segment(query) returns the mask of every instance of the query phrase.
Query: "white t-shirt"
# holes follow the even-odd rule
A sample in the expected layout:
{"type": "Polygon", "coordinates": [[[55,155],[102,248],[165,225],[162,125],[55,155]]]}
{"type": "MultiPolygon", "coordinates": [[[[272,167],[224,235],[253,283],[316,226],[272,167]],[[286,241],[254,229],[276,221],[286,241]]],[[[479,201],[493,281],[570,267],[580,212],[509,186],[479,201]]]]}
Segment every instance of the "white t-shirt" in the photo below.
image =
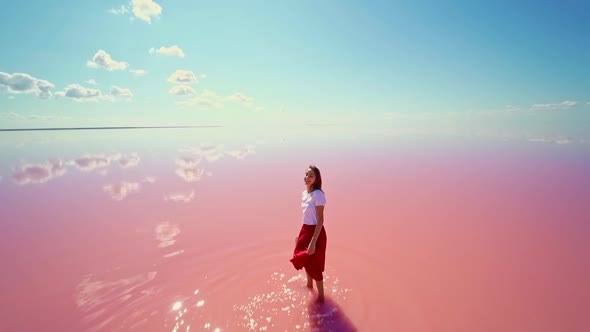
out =
{"type": "Polygon", "coordinates": [[[317,222],[316,206],[325,206],[326,202],[325,194],[320,190],[315,190],[309,193],[305,189],[302,194],[303,223],[309,225],[317,225],[318,221],[317,222]]]}

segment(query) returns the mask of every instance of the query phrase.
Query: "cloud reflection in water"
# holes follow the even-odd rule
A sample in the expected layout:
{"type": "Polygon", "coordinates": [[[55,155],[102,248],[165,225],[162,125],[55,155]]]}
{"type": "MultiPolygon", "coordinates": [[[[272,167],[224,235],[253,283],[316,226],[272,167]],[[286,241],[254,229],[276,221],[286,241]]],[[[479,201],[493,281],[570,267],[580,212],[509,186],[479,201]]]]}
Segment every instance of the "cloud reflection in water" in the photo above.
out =
{"type": "Polygon", "coordinates": [[[176,225],[170,223],[170,222],[166,221],[157,225],[155,229],[155,238],[160,242],[157,247],[163,248],[174,244],[176,241],[175,237],[180,233],[180,228],[176,225]]]}
{"type": "Polygon", "coordinates": [[[66,168],[61,160],[57,159],[58,160],[50,160],[49,162],[41,164],[22,164],[15,169],[12,176],[15,183],[19,185],[34,184],[38,184],[45,183],[52,179],[62,176],[66,173],[66,168]]]}
{"type": "Polygon", "coordinates": [[[194,199],[195,195],[194,189],[193,191],[192,189],[190,193],[177,193],[166,195],[164,195],[164,200],[166,201],[177,202],[188,203],[194,199]]]}
{"type": "Polygon", "coordinates": [[[106,168],[114,162],[118,162],[118,163],[121,168],[130,168],[139,165],[140,157],[137,153],[133,153],[128,156],[120,154],[109,154],[111,155],[103,154],[87,154],[83,156],[67,161],[66,164],[70,166],[73,166],[84,172],[90,172],[96,169],[102,168],[106,168]]]}
{"type": "Polygon", "coordinates": [[[136,182],[131,182],[121,181],[121,182],[104,186],[103,189],[105,192],[109,193],[114,200],[120,201],[130,194],[138,192],[140,188],[140,184],[136,182]]]}
{"type": "Polygon", "coordinates": [[[176,174],[178,175],[186,181],[189,182],[194,182],[199,181],[204,173],[204,169],[196,167],[192,168],[180,168],[176,170],[176,174]]]}
{"type": "Polygon", "coordinates": [[[98,154],[92,155],[88,154],[78,158],[63,161],[60,159],[50,159],[48,162],[35,164],[29,163],[23,163],[13,169],[12,176],[13,180],[17,185],[36,184],[40,184],[45,183],[51,180],[64,175],[67,170],[66,166],[72,166],[83,172],[90,172],[99,169],[102,176],[106,175],[108,166],[114,161],[118,161],[121,168],[128,168],[138,166],[140,159],[139,154],[133,153],[128,156],[119,154],[108,155],[104,154],[98,154]]]}

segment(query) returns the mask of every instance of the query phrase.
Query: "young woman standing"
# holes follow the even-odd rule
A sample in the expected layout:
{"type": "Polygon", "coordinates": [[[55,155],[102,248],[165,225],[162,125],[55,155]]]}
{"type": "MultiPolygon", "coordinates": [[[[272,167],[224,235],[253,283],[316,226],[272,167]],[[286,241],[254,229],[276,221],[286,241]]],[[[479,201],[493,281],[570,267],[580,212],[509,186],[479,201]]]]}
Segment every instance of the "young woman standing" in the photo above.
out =
{"type": "Polygon", "coordinates": [[[312,165],[306,170],[304,181],[307,188],[302,194],[303,224],[299,235],[296,239],[296,244],[293,257],[291,261],[297,270],[305,268],[307,275],[307,287],[313,288],[313,280],[315,280],[318,291],[318,301],[324,301],[323,274],[325,263],[325,255],[327,242],[327,238],[324,226],[324,209],[326,202],[325,194],[322,190],[322,180],[320,170],[316,167],[312,165]]]}

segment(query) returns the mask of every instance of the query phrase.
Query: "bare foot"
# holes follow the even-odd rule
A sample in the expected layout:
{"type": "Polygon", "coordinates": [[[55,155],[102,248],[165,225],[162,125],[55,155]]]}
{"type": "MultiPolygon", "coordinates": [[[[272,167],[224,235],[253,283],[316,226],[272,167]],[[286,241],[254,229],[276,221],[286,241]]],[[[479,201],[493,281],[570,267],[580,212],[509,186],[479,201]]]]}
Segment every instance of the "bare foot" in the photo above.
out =
{"type": "Polygon", "coordinates": [[[319,302],[323,302],[324,300],[324,293],[323,280],[316,280],[316,283],[318,291],[318,300],[319,302]]]}

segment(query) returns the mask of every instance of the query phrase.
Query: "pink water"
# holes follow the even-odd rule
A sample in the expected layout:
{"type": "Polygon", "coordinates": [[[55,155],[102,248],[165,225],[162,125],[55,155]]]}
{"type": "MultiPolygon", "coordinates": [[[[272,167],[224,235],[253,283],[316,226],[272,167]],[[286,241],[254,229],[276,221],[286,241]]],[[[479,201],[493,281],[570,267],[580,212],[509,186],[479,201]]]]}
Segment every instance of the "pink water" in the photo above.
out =
{"type": "Polygon", "coordinates": [[[0,331],[489,331],[588,331],[590,301],[590,146],[475,139],[360,136],[283,137],[279,135],[235,137],[219,128],[205,131],[68,134],[3,134],[0,149],[0,196],[1,218],[0,331]],[[301,220],[300,201],[304,171],[310,162],[321,168],[327,200],[325,223],[328,239],[325,285],[328,300],[322,305],[314,304],[315,293],[305,288],[304,272],[294,270],[289,261],[301,220]]]}

